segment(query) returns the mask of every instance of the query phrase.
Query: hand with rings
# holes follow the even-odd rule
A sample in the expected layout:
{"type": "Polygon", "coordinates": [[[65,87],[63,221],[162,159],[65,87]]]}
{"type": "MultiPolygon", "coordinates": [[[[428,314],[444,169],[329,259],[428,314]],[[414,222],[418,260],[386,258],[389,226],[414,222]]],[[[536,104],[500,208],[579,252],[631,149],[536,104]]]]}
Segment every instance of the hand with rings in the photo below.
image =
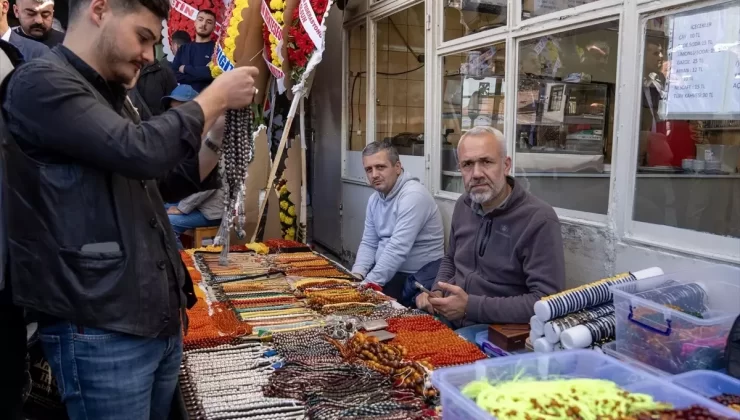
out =
{"type": "Polygon", "coordinates": [[[210,88],[216,88],[219,92],[226,100],[227,109],[240,109],[252,104],[259,91],[259,89],[254,86],[255,82],[254,78],[259,74],[259,70],[254,67],[243,66],[224,73],[213,81],[210,88]]]}

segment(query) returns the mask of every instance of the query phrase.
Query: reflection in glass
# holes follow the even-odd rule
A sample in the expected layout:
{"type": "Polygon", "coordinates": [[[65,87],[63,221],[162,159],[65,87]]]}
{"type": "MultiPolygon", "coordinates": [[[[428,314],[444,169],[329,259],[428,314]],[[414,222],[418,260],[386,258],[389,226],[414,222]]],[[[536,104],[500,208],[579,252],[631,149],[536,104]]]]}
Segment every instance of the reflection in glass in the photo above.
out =
{"type": "Polygon", "coordinates": [[[444,28],[443,41],[449,41],[463,37],[474,33],[505,26],[507,17],[507,4],[506,0],[481,1],[479,0],[443,0],[446,2],[444,12],[444,28]]]}
{"type": "Polygon", "coordinates": [[[538,16],[541,16],[579,6],[597,1],[598,0],[522,0],[522,18],[526,19],[538,16]]]}
{"type": "MultiPolygon", "coordinates": [[[[735,2],[652,19],[646,22],[639,126],[636,183],[633,219],[637,221],[675,227],[726,236],[740,237],[740,176],[737,172],[740,164],[740,118],[728,119],[733,107],[731,86],[740,81],[731,63],[740,61],[740,48],[716,49],[706,45],[740,45],[740,6],[735,2]]],[[[740,90],[738,90],[736,115],[740,113],[740,90]]]]}
{"type": "Polygon", "coordinates": [[[618,23],[610,22],[603,24],[524,41],[519,44],[519,64],[515,140],[515,172],[517,177],[526,177],[531,192],[556,207],[606,215],[608,205],[610,164],[611,158],[618,36],[618,23]]]}
{"type": "Polygon", "coordinates": [[[377,22],[376,89],[375,107],[376,121],[376,140],[390,138],[401,155],[424,156],[424,36],[425,32],[424,21],[424,4],[422,3],[394,14],[377,22]]]}
{"type": "Polygon", "coordinates": [[[347,103],[350,104],[348,111],[348,140],[347,144],[348,150],[357,151],[362,151],[366,144],[367,139],[366,132],[366,105],[367,83],[366,50],[366,35],[367,33],[365,25],[359,25],[348,30],[349,58],[347,81],[347,103]]]}
{"type": "Polygon", "coordinates": [[[441,152],[442,182],[442,189],[446,191],[462,193],[464,188],[457,160],[456,150],[459,140],[463,133],[475,126],[491,126],[504,132],[505,43],[501,43],[459,54],[444,56],[444,74],[442,90],[442,148],[441,152]]]}

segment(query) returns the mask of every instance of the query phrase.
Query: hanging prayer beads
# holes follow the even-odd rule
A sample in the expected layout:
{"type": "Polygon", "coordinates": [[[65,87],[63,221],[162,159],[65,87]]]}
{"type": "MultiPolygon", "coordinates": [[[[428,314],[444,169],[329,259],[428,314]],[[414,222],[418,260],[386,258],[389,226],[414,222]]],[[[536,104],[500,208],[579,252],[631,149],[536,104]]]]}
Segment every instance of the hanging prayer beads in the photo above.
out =
{"type": "Polygon", "coordinates": [[[231,229],[235,228],[238,237],[243,238],[247,236],[244,227],[246,221],[243,203],[244,197],[245,179],[247,172],[247,167],[254,155],[254,113],[249,107],[236,110],[226,110],[223,146],[223,155],[221,161],[221,167],[223,175],[224,215],[219,232],[214,242],[218,245],[226,245],[222,251],[222,264],[226,264],[228,252],[228,240],[231,229]]]}

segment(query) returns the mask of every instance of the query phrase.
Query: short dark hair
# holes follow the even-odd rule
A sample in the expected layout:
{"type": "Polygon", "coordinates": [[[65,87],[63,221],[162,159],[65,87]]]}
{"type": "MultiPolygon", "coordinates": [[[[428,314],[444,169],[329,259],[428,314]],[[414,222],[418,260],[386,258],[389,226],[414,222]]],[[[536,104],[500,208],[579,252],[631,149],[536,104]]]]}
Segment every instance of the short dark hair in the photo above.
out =
{"type": "Polygon", "coordinates": [[[179,30],[175,32],[174,32],[171,37],[171,42],[181,46],[182,45],[192,42],[192,40],[188,32],[187,32],[183,30],[179,30]]]}
{"type": "Polygon", "coordinates": [[[202,14],[200,13],[211,15],[214,19],[214,20],[216,19],[216,15],[214,11],[210,9],[203,9],[199,10],[198,14],[202,14]]]}
{"type": "MultiPolygon", "coordinates": [[[[167,19],[170,8],[170,4],[168,0],[112,0],[111,3],[112,8],[129,12],[134,12],[140,5],[153,13],[160,19],[167,19]]],[[[69,5],[70,15],[72,18],[76,17],[81,10],[90,3],[90,0],[70,0],[69,5]]]]}
{"type": "Polygon", "coordinates": [[[386,138],[382,140],[377,140],[369,144],[364,148],[362,152],[362,156],[369,156],[374,155],[382,151],[386,151],[389,160],[392,166],[397,164],[400,160],[398,151],[393,144],[391,140],[386,138]]]}

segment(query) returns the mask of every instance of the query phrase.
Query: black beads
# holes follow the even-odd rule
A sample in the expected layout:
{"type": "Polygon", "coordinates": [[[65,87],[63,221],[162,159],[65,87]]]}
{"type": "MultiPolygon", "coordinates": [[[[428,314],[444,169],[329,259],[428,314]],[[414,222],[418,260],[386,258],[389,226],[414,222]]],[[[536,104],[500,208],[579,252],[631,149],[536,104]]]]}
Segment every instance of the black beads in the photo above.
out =
{"type": "Polygon", "coordinates": [[[231,229],[235,226],[238,237],[243,238],[247,235],[244,229],[245,221],[244,204],[244,187],[248,164],[252,161],[254,154],[254,113],[249,107],[236,110],[227,110],[225,116],[225,125],[221,166],[224,197],[224,216],[217,244],[225,243],[231,229]]]}

